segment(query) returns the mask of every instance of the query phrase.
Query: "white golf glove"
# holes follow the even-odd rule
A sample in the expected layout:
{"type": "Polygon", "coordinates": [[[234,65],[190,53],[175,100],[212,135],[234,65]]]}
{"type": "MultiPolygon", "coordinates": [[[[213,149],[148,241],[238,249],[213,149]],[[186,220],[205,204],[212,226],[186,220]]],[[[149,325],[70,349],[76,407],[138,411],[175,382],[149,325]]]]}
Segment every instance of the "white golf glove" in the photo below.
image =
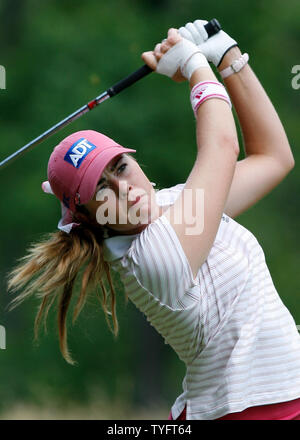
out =
{"type": "Polygon", "coordinates": [[[201,51],[206,57],[208,61],[212,62],[216,67],[220,64],[224,56],[229,49],[233,47],[238,45],[238,43],[228,35],[228,34],[221,30],[216,34],[209,38],[204,25],[209,22],[205,20],[196,20],[192,23],[187,23],[184,27],[180,27],[179,32],[182,37],[195,43],[201,51]]]}
{"type": "Polygon", "coordinates": [[[183,39],[176,44],[167,51],[162,57],[158,63],[156,70],[156,72],[166,75],[172,78],[175,74],[180,67],[182,75],[189,80],[196,69],[203,67],[209,67],[209,64],[206,58],[200,50],[194,43],[183,38],[183,39]]]}

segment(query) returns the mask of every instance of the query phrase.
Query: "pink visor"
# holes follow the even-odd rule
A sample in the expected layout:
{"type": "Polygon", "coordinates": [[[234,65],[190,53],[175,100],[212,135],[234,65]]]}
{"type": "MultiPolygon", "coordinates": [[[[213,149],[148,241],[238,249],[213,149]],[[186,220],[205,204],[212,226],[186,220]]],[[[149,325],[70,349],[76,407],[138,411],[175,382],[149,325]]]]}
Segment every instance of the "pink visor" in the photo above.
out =
{"type": "Polygon", "coordinates": [[[63,140],[56,146],[51,155],[48,164],[48,178],[52,191],[61,202],[69,209],[74,212],[76,208],[76,204],[84,204],[88,202],[93,198],[97,184],[105,168],[113,158],[123,153],[136,152],[136,150],[123,147],[108,137],[98,132],[91,130],[83,130],[72,134],[63,140]]]}

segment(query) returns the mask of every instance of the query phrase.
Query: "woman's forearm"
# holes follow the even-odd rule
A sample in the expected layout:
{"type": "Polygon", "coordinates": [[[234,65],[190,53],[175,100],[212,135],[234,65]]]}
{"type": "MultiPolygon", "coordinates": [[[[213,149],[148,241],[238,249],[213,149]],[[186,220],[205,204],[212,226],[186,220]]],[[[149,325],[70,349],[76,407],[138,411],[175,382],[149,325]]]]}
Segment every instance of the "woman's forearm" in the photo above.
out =
{"type": "MultiPolygon", "coordinates": [[[[224,80],[224,83],[230,96],[237,113],[243,136],[246,155],[261,154],[271,156],[277,160],[285,167],[292,168],[294,164],[294,158],[284,129],[276,111],[270,100],[256,76],[248,64],[239,72],[231,75],[224,80]]],[[[232,62],[240,57],[241,53],[238,47],[234,47],[227,53],[218,69],[220,71],[229,66],[232,62]]]]}
{"type": "MultiPolygon", "coordinates": [[[[196,118],[196,126],[198,152],[204,148],[212,149],[214,146],[228,144],[238,153],[239,149],[236,129],[233,116],[228,104],[222,100],[218,99],[213,99],[205,102],[201,105],[197,111],[196,118]]],[[[195,71],[190,80],[190,89],[198,83],[202,81],[218,81],[212,69],[199,69],[195,71]]]]}

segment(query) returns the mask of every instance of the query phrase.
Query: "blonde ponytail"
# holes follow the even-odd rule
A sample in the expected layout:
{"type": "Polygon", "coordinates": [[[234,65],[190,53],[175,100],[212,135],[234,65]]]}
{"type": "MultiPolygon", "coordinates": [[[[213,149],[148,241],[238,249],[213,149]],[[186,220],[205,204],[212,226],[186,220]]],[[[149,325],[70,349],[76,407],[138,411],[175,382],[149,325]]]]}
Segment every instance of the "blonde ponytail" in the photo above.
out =
{"type": "Polygon", "coordinates": [[[118,323],[116,311],[116,296],[108,263],[104,261],[102,248],[103,238],[101,229],[96,229],[89,225],[82,225],[73,229],[70,234],[60,231],[48,234],[41,242],[31,244],[26,255],[18,260],[19,264],[8,274],[8,292],[15,292],[25,289],[9,303],[9,310],[13,309],[22,303],[27,297],[35,296],[42,299],[34,323],[34,339],[37,340],[41,323],[43,322],[46,330],[46,322],[48,313],[56,299],[58,306],[58,325],[60,350],[65,360],[72,365],[76,363],[69,353],[67,341],[67,314],[74,291],[75,282],[83,268],[80,292],[74,310],[72,322],[74,324],[85,304],[89,291],[93,290],[97,292],[97,287],[100,286],[102,291],[101,304],[107,322],[114,335],[118,335],[118,323]],[[110,289],[110,295],[106,292],[104,274],[110,289]],[[110,304],[107,303],[110,296],[110,304]]]}

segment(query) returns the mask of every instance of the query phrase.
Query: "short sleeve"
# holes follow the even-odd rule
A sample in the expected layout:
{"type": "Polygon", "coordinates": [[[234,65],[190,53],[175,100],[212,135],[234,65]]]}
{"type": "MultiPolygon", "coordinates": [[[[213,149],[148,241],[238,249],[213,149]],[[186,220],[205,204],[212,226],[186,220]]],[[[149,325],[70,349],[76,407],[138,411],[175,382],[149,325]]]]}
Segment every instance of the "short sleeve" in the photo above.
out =
{"type": "Polygon", "coordinates": [[[184,188],[185,184],[178,184],[174,186],[169,188],[165,188],[157,191],[156,194],[156,200],[158,204],[162,206],[165,205],[173,204],[179,196],[180,194],[184,188]]]}
{"type": "Polygon", "coordinates": [[[193,279],[193,275],[189,263],[178,238],[172,226],[166,217],[163,215],[154,222],[149,225],[137,238],[134,242],[129,251],[128,256],[131,261],[132,269],[138,282],[162,303],[174,308],[185,308],[196,302],[198,298],[194,288],[197,284],[193,279]]]}

